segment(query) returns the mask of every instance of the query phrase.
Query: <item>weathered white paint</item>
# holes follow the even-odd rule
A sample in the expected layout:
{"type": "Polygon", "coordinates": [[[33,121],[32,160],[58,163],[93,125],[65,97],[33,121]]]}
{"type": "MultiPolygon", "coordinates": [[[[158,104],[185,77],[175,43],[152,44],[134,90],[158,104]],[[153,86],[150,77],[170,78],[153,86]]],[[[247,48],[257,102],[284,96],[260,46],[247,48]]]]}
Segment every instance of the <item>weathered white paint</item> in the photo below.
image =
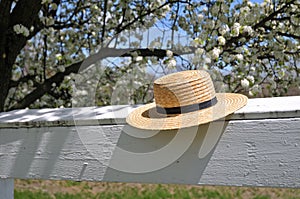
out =
{"type": "Polygon", "coordinates": [[[219,121],[193,128],[184,129],[180,132],[172,131],[153,132],[135,129],[125,124],[125,116],[135,107],[125,106],[116,106],[97,108],[63,109],[19,110],[0,114],[0,178],[68,179],[73,180],[106,181],[157,183],[208,184],[217,185],[291,187],[300,188],[300,96],[290,97],[255,99],[250,100],[247,106],[226,118],[226,122],[219,121]],[[167,164],[150,172],[125,172],[115,169],[124,167],[140,169],[150,165],[156,166],[157,163],[167,164]],[[134,163],[135,159],[127,159],[121,156],[122,150],[147,155],[152,154],[151,159],[136,159],[142,161],[134,163]],[[153,156],[154,153],[163,149],[168,156],[153,156]],[[218,132],[220,122],[225,125],[222,133],[218,132]],[[179,147],[184,150],[181,155],[179,147]],[[163,148],[167,146],[172,148],[163,148]]]}
{"type": "Polygon", "coordinates": [[[14,180],[12,179],[1,179],[0,177],[0,199],[10,199],[14,198],[14,180]]]}
{"type": "MultiPolygon", "coordinates": [[[[38,110],[30,109],[17,110],[0,114],[0,128],[10,127],[14,128],[19,127],[49,126],[73,126],[76,122],[76,125],[87,125],[126,124],[125,119],[128,114],[138,106],[118,105],[116,106],[95,107],[81,108],[47,109],[42,109],[38,110]]],[[[295,96],[291,97],[261,98],[249,99],[247,106],[239,110],[225,119],[229,120],[250,119],[281,118],[300,117],[300,96],[295,96]]]]}

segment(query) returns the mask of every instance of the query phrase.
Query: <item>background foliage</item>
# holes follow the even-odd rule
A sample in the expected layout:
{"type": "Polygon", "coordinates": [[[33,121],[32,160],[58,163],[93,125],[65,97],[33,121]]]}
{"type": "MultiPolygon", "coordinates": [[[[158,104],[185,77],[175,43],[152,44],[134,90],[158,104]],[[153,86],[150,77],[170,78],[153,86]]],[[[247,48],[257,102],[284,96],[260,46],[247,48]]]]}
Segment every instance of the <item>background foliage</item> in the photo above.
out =
{"type": "MultiPolygon", "coordinates": [[[[300,24],[300,0],[235,1],[231,0],[119,0],[94,0],[90,1],[78,0],[71,1],[59,0],[0,0],[0,110],[4,111],[22,108],[71,107],[75,81],[77,99],[91,95],[97,105],[106,105],[114,103],[145,103],[152,100],[151,83],[157,76],[177,70],[201,69],[210,70],[212,77],[223,81],[222,90],[230,92],[241,92],[251,96],[283,95],[292,87],[299,90],[300,24]],[[97,56],[83,63],[91,54],[97,56]],[[84,67],[91,71],[82,73],[84,67]]],[[[79,102],[73,99],[73,105],[79,102]]]]}

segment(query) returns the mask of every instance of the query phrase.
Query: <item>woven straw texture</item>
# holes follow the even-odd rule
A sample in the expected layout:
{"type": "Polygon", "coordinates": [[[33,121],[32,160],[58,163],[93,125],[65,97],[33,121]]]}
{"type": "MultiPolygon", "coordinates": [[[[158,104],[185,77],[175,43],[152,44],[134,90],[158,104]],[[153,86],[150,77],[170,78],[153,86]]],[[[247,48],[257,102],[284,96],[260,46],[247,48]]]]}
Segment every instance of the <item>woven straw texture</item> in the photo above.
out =
{"type": "Polygon", "coordinates": [[[204,71],[193,70],[191,71],[185,71],[171,74],[163,77],[159,79],[154,82],[154,96],[156,104],[164,108],[169,108],[189,105],[206,101],[211,99],[215,96],[215,92],[213,84],[210,77],[208,73],[204,71]]]}
{"type": "Polygon", "coordinates": [[[207,72],[198,70],[193,70],[191,71],[186,71],[170,74],[158,79],[154,83],[154,94],[155,102],[143,106],[136,109],[132,112],[129,115],[126,119],[127,123],[137,128],[151,130],[167,130],[184,128],[203,124],[223,118],[246,105],[247,101],[247,97],[241,94],[225,93],[215,93],[214,87],[211,78],[207,72]],[[203,109],[186,113],[169,115],[157,113],[156,106],[167,108],[180,107],[205,102],[212,99],[212,98],[216,97],[218,102],[214,105],[208,108],[203,109]]]}

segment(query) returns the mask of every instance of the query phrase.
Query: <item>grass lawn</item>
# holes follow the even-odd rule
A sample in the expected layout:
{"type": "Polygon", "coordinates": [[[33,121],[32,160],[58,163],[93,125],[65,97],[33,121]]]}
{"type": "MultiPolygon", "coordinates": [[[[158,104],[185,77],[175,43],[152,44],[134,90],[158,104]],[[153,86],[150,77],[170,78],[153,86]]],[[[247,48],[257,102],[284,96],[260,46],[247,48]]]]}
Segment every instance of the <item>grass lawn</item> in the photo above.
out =
{"type": "Polygon", "coordinates": [[[219,199],[230,199],[234,198],[241,199],[300,199],[300,189],[263,188],[237,187],[205,186],[173,185],[147,184],[119,183],[106,183],[62,181],[36,180],[15,180],[15,199],[162,199],[166,198],[173,199],[188,199],[192,198],[219,199]]]}

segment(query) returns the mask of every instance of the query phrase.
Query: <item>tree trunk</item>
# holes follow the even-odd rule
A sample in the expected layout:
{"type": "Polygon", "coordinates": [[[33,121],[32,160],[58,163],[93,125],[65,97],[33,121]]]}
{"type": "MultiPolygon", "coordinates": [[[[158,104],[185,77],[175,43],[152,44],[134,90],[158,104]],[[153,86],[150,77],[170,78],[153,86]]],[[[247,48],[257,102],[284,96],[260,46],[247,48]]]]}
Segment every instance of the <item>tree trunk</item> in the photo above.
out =
{"type": "Polygon", "coordinates": [[[0,97],[0,110],[1,112],[4,111],[5,105],[5,101],[8,94],[9,88],[9,84],[12,73],[12,64],[10,64],[8,59],[6,56],[5,58],[6,54],[5,50],[3,53],[3,49],[0,49],[0,54],[2,55],[0,59],[0,97]]]}
{"type": "Polygon", "coordinates": [[[7,45],[7,41],[8,29],[10,20],[10,10],[12,5],[12,1],[7,0],[4,0],[0,1],[0,112],[4,111],[5,100],[9,90],[9,81],[11,77],[12,67],[13,66],[7,62],[9,62],[7,45]]]}
{"type": "Polygon", "coordinates": [[[5,103],[10,87],[10,82],[12,75],[13,66],[18,55],[22,49],[26,44],[27,40],[34,36],[41,28],[38,16],[38,13],[42,7],[41,0],[21,0],[17,1],[12,10],[12,4],[13,0],[1,0],[0,3],[0,112],[5,111],[5,103]],[[34,25],[35,29],[33,33],[32,31],[29,36],[25,37],[24,35],[15,33],[13,27],[17,24],[21,24],[28,28],[34,25]]]}

